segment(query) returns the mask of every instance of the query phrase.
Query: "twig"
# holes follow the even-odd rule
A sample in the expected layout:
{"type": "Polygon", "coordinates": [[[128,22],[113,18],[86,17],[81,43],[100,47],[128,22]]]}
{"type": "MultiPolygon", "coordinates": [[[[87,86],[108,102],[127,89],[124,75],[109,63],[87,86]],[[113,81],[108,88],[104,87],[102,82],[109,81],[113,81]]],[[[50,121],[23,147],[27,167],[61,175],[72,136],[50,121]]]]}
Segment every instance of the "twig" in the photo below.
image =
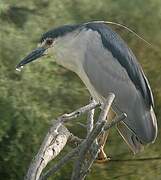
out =
{"type": "MultiPolygon", "coordinates": [[[[89,159],[84,167],[84,171],[82,173],[82,177],[85,177],[89,171],[94,161],[97,157],[99,151],[99,147],[98,145],[96,150],[95,148],[95,153],[93,157],[94,158],[91,158],[89,159]]],[[[113,121],[109,122],[108,121],[104,127],[104,130],[102,131],[106,131],[115,125],[119,122],[123,120],[127,117],[125,113],[122,114],[114,119],[113,121]]]]}
{"type": "Polygon", "coordinates": [[[66,122],[66,120],[74,119],[89,111],[98,107],[102,104],[98,103],[94,102],[96,101],[92,101],[91,103],[83,107],[82,107],[75,111],[74,112],[65,114],[59,117],[61,123],[62,122],[66,122]]]}
{"type": "Polygon", "coordinates": [[[82,169],[81,171],[81,169],[83,164],[85,161],[85,156],[88,150],[91,145],[102,129],[105,124],[105,121],[100,122],[102,123],[97,124],[97,125],[88,137],[88,139],[84,140],[84,141],[81,145],[80,152],[78,156],[78,158],[74,166],[72,177],[71,179],[74,180],[78,180],[82,179],[81,174],[82,169]]]}
{"type": "MultiPolygon", "coordinates": [[[[82,107],[71,113],[67,113],[57,118],[56,120],[57,126],[56,124],[57,129],[56,127],[55,132],[57,132],[58,128],[64,123],[71,120],[81,116],[83,114],[87,112],[100,106],[102,105],[100,103],[96,103],[95,101],[87,105],[82,107]]],[[[55,124],[55,119],[53,122],[54,126],[55,124]]]]}
{"type": "MultiPolygon", "coordinates": [[[[93,109],[88,112],[87,121],[87,127],[86,125],[87,130],[87,134],[86,138],[89,136],[92,131],[94,127],[94,117],[95,109],[93,109]]],[[[96,150],[97,152],[98,147],[98,143],[97,138],[96,138],[93,143],[92,146],[94,146],[89,149],[90,150],[91,148],[91,153],[94,157],[95,155],[96,150]]],[[[91,96],[90,98],[90,102],[95,102],[95,101],[91,96]]]]}
{"type": "Polygon", "coordinates": [[[49,177],[55,173],[69,161],[75,156],[76,156],[77,153],[78,155],[79,147],[78,147],[74,149],[66,155],[56,164],[45,173],[41,176],[39,180],[45,180],[49,177]]]}
{"type": "MultiPolygon", "coordinates": [[[[93,129],[94,123],[94,115],[95,109],[93,109],[88,112],[87,121],[87,138],[93,129]]],[[[90,98],[90,103],[96,103],[94,99],[92,98],[90,98]]]]}
{"type": "MultiPolygon", "coordinates": [[[[89,135],[84,141],[81,145],[81,146],[78,158],[75,163],[73,170],[72,177],[71,179],[74,180],[80,180],[84,179],[85,173],[83,173],[84,171],[86,172],[89,170],[87,169],[83,169],[84,163],[86,162],[85,158],[88,151],[94,141],[97,137],[103,130],[103,128],[106,122],[106,117],[113,101],[115,96],[113,95],[115,94],[110,93],[107,99],[103,105],[103,107],[99,117],[98,122],[97,122],[95,127],[89,135]]],[[[93,156],[93,161],[95,160],[96,156],[93,156]]]]}
{"type": "Polygon", "coordinates": [[[106,131],[119,122],[125,119],[127,116],[125,113],[122,113],[122,114],[115,118],[109,123],[106,123],[108,124],[104,127],[104,131],[106,131]]]}

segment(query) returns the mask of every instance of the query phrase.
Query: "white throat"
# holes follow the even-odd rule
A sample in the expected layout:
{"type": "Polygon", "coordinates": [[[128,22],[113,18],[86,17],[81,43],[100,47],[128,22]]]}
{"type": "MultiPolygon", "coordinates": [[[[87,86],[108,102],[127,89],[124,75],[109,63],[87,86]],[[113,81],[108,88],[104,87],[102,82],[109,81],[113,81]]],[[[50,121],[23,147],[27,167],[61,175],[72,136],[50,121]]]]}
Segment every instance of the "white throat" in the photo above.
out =
{"type": "Polygon", "coordinates": [[[54,52],[54,56],[56,56],[56,62],[66,68],[74,72],[79,76],[86,86],[90,92],[90,93],[94,98],[96,101],[100,101],[102,98],[95,90],[93,86],[90,82],[88,77],[84,70],[83,65],[85,58],[84,58],[87,47],[90,39],[91,38],[87,37],[91,35],[90,30],[86,31],[86,30],[82,31],[77,31],[70,33],[69,33],[63,37],[58,38],[56,42],[55,43],[53,50],[54,52]]]}

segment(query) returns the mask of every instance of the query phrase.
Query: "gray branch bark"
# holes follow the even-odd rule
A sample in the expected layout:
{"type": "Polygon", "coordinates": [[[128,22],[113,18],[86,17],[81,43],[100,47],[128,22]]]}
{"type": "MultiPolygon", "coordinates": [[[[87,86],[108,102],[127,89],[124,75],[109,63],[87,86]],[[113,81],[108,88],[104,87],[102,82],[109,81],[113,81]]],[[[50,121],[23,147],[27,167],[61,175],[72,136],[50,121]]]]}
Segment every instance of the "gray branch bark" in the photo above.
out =
{"type": "MultiPolygon", "coordinates": [[[[84,141],[81,145],[81,146],[77,161],[75,163],[71,180],[79,180],[84,179],[86,173],[83,172],[88,172],[89,168],[90,167],[85,166],[86,162],[86,155],[88,151],[91,147],[95,140],[103,130],[106,123],[106,118],[113,101],[115,97],[114,94],[109,94],[109,95],[104,104],[103,105],[102,110],[101,112],[98,120],[95,127],[88,136],[88,138],[84,140],[84,141]]],[[[93,157],[91,163],[94,161],[97,156],[99,147],[93,157]]]]}
{"type": "Polygon", "coordinates": [[[33,160],[26,175],[25,180],[38,180],[43,169],[45,168],[49,161],[50,161],[56,157],[60,152],[63,148],[67,142],[68,139],[70,135],[70,132],[64,126],[60,126],[56,133],[55,129],[57,129],[57,128],[56,124],[55,126],[51,127],[44,140],[37,155],[36,156],[33,160]]]}
{"type": "Polygon", "coordinates": [[[75,161],[72,175],[71,180],[83,180],[86,176],[88,172],[96,158],[100,148],[97,142],[98,136],[103,132],[107,130],[123,119],[127,116],[123,114],[112,121],[109,124],[106,120],[108,113],[114,99],[114,94],[109,94],[108,98],[102,106],[102,109],[98,120],[94,125],[94,110],[102,104],[97,103],[92,99],[89,104],[83,107],[82,107],[71,113],[62,115],[55,120],[53,120],[51,127],[48,132],[37,154],[30,164],[28,171],[25,177],[25,180],[44,180],[58,171],[63,166],[74,157],[78,157],[75,161]],[[87,136],[83,140],[78,137],[73,135],[64,125],[65,122],[68,122],[78,117],[88,112],[88,118],[86,127],[87,129],[87,136]],[[50,169],[46,173],[42,174],[43,169],[47,166],[47,164],[57,156],[62,151],[66,144],[71,145],[70,144],[75,143],[75,148],[73,149],[58,162],[50,169]]]}

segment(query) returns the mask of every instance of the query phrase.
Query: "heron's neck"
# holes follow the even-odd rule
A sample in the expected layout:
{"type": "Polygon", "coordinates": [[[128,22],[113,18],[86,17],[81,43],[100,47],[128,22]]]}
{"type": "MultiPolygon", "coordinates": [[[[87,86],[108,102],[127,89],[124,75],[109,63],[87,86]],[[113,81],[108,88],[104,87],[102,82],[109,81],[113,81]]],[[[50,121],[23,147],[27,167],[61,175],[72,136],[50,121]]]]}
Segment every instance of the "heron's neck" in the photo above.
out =
{"type": "Polygon", "coordinates": [[[76,35],[72,33],[72,34],[67,35],[64,37],[60,37],[55,44],[54,49],[54,54],[56,57],[56,62],[61,65],[68,69],[77,73],[78,74],[82,67],[83,62],[84,58],[83,60],[84,53],[83,55],[84,50],[82,49],[85,47],[81,47],[82,45],[81,41],[79,40],[79,36],[76,36],[76,35]]]}
{"type": "Polygon", "coordinates": [[[89,79],[87,75],[84,70],[83,65],[85,60],[84,55],[85,57],[85,53],[87,46],[87,41],[90,38],[86,37],[90,35],[85,31],[84,32],[80,32],[80,34],[69,34],[69,35],[62,38],[59,38],[55,44],[54,49],[54,53],[56,56],[56,62],[61,65],[70,70],[76,73],[84,83],[89,91],[90,93],[96,101],[102,101],[101,97],[96,91],[92,84],[91,84],[89,79]]]}

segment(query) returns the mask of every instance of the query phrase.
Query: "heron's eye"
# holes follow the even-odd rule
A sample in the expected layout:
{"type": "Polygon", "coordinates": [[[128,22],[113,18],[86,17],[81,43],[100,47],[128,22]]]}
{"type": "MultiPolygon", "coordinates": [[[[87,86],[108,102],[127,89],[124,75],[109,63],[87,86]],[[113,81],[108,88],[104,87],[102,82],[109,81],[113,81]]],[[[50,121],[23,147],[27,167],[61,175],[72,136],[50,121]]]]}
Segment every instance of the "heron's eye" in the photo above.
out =
{"type": "Polygon", "coordinates": [[[47,45],[52,45],[53,41],[53,39],[47,39],[46,42],[47,45]]]}

